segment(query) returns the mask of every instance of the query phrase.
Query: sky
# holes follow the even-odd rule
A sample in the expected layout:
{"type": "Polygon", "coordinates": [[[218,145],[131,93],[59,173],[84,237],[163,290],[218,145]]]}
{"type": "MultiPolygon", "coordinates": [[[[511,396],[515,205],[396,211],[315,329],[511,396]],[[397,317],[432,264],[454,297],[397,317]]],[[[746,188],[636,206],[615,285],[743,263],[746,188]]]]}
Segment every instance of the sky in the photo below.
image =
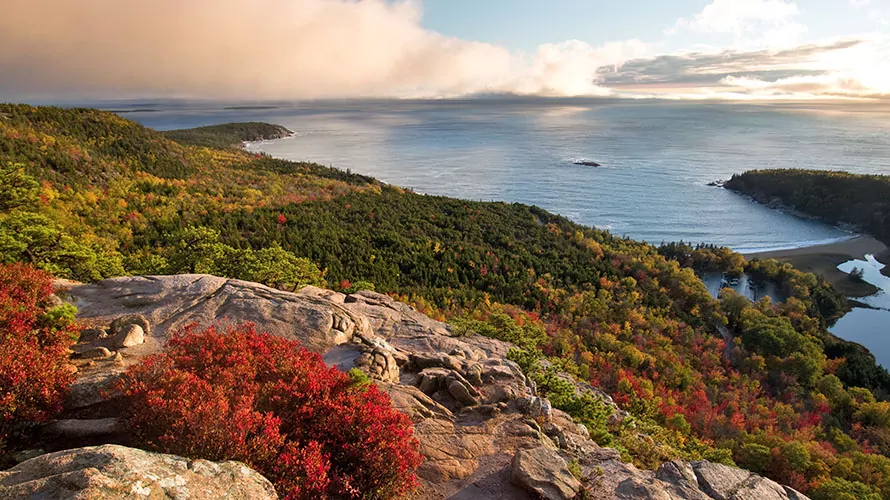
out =
{"type": "MultiPolygon", "coordinates": [[[[786,20],[806,28],[797,41],[813,42],[838,36],[890,30],[890,26],[881,23],[882,15],[890,20],[890,2],[884,0],[803,0],[796,2],[760,2],[753,0],[718,2],[707,0],[626,0],[622,1],[588,0],[426,0],[423,4],[423,26],[447,35],[501,45],[511,49],[532,52],[541,44],[577,39],[596,46],[619,40],[639,39],[658,44],[667,52],[702,47],[730,47],[736,39],[735,33],[687,29],[665,36],[665,31],[675,27],[679,18],[689,19],[700,13],[710,4],[715,4],[715,10],[729,13],[731,6],[751,6],[745,9],[751,14],[775,11],[787,12],[786,20]],[[797,6],[790,9],[781,4],[797,6]]],[[[756,38],[757,26],[752,22],[749,38],[756,38]]]]}
{"type": "Polygon", "coordinates": [[[23,101],[168,97],[243,100],[287,100],[339,98],[446,98],[498,94],[568,97],[587,96],[629,98],[765,100],[890,100],[890,0],[432,0],[100,0],[5,0],[0,21],[0,100],[23,101]]]}

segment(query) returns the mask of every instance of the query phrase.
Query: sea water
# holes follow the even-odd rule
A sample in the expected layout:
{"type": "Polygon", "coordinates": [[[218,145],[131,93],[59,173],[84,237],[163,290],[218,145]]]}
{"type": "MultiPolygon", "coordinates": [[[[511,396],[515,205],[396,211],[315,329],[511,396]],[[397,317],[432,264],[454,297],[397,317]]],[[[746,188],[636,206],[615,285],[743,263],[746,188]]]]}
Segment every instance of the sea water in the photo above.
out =
{"type": "Polygon", "coordinates": [[[890,369],[890,277],[884,276],[881,272],[885,265],[876,260],[873,256],[869,255],[865,260],[855,260],[841,264],[838,268],[842,271],[848,273],[855,268],[862,271],[864,280],[878,288],[879,292],[873,296],[856,299],[867,305],[871,308],[855,308],[838,321],[831,329],[832,333],[842,338],[864,345],[875,355],[877,362],[886,368],[890,369]]]}
{"type": "Polygon", "coordinates": [[[851,236],[838,228],[789,216],[708,183],[752,169],[779,168],[837,169],[860,173],[890,174],[890,111],[873,106],[799,105],[755,105],[650,101],[640,102],[597,100],[492,100],[280,103],[273,109],[232,109],[210,104],[151,104],[148,110],[123,115],[161,130],[238,121],[264,121],[281,124],[296,132],[293,138],[249,145],[250,149],[286,159],[312,161],[364,174],[424,193],[478,200],[497,200],[537,205],[583,224],[657,244],[670,241],[705,242],[728,246],[740,252],[798,247],[838,240],[851,236]],[[598,162],[602,167],[575,165],[580,159],[598,162]]]}

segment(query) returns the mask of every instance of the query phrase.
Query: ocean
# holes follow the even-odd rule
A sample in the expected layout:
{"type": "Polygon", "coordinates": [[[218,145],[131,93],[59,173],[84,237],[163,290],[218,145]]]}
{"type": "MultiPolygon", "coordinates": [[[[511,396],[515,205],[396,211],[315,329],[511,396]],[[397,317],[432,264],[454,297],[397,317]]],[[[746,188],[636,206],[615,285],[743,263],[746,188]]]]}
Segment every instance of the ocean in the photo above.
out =
{"type": "Polygon", "coordinates": [[[124,116],[161,130],[240,121],[265,121],[284,125],[297,133],[293,138],[249,145],[250,149],[293,160],[308,160],[368,175],[418,192],[476,200],[496,200],[534,204],[578,222],[656,244],[669,241],[704,242],[728,246],[740,252],[801,247],[850,237],[849,232],[820,223],[801,220],[757,204],[744,197],[708,184],[751,169],[792,168],[838,169],[858,173],[890,174],[890,109],[866,105],[847,106],[802,104],[767,105],[649,101],[502,99],[474,100],[280,103],[272,107],[227,106],[211,103],[114,103],[124,116]],[[601,167],[575,165],[583,160],[599,162],[601,167]]]}

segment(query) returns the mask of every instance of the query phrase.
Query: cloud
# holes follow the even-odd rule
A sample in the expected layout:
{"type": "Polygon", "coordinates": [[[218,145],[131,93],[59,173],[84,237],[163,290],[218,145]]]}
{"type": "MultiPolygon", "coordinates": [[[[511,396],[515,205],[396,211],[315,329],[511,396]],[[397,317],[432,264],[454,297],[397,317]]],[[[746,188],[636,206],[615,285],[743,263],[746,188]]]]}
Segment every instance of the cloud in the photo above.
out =
{"type": "Polygon", "coordinates": [[[729,50],[717,52],[694,52],[663,55],[653,58],[632,60],[617,68],[601,68],[600,73],[604,85],[612,87],[635,84],[714,84],[729,76],[786,77],[808,72],[816,75],[825,71],[820,69],[809,69],[809,65],[821,54],[853,48],[866,43],[861,39],[837,40],[827,44],[810,44],[779,51],[758,50],[754,51],[743,51],[729,50]]]}
{"type": "Polygon", "coordinates": [[[6,0],[0,26],[0,86],[8,89],[53,91],[78,90],[101,95],[107,92],[150,93],[155,92],[220,97],[252,94],[261,97],[294,97],[353,96],[434,91],[459,93],[485,84],[510,71],[511,57],[503,48],[449,38],[424,30],[419,26],[420,12],[415,3],[405,2],[389,5],[385,1],[265,0],[162,0],[140,1],[98,0],[6,0]]]}
{"type": "Polygon", "coordinates": [[[732,33],[739,34],[758,24],[777,24],[782,23],[799,14],[799,9],[795,3],[782,0],[714,0],[692,19],[682,18],[677,21],[677,28],[686,28],[701,32],[712,33],[732,33]]]}
{"type": "Polygon", "coordinates": [[[868,97],[875,98],[886,97],[886,94],[876,93],[869,87],[859,80],[840,73],[824,73],[813,75],[799,75],[781,78],[771,81],[756,78],[728,76],[720,82],[727,87],[726,92],[740,92],[755,97],[791,97],[803,95],[815,97],[836,98],[842,97],[851,98],[859,98],[868,97]]]}
{"type": "Polygon", "coordinates": [[[531,58],[513,54],[502,47],[447,37],[422,27],[420,3],[412,1],[359,0],[4,0],[3,14],[0,18],[0,92],[11,95],[69,95],[92,97],[153,95],[218,98],[301,99],[336,97],[433,97],[505,92],[553,95],[607,95],[610,91],[594,83],[597,67],[644,55],[646,44],[634,40],[598,48],[576,41],[542,46],[531,58]]]}
{"type": "Polygon", "coordinates": [[[792,20],[800,14],[800,10],[795,2],[784,0],[715,0],[692,18],[679,18],[674,26],[665,32],[669,35],[674,35],[685,29],[699,34],[734,35],[736,47],[773,47],[794,45],[807,30],[806,26],[792,20]]]}
{"type": "MultiPolygon", "coordinates": [[[[861,37],[822,43],[755,50],[737,43],[732,50],[657,54],[654,45],[633,39],[596,46],[575,40],[543,45],[531,54],[515,54],[500,46],[448,37],[422,27],[420,1],[402,0],[5,0],[0,20],[0,98],[19,100],[68,100],[122,97],[179,97],[244,100],[385,97],[429,98],[487,94],[566,96],[758,98],[882,97],[890,93],[890,42],[887,37],[861,37]]],[[[796,4],[783,0],[716,0],[695,17],[678,23],[683,29],[732,33],[767,40],[772,29],[789,28],[798,11],[796,4]]]]}
{"type": "Polygon", "coordinates": [[[524,74],[501,89],[511,93],[557,96],[563,95],[576,96],[607,96],[613,93],[612,89],[602,86],[597,72],[603,67],[616,67],[631,59],[651,54],[652,50],[650,46],[638,40],[611,43],[599,48],[595,48],[583,42],[574,40],[555,44],[542,45],[527,66],[524,74]]]}
{"type": "Polygon", "coordinates": [[[835,40],[819,44],[809,44],[783,50],[697,52],[663,55],[653,58],[632,60],[617,68],[604,68],[600,70],[603,85],[613,88],[618,94],[626,97],[641,96],[647,97],[805,99],[849,98],[870,99],[890,98],[890,41],[885,37],[860,37],[835,40]]]}

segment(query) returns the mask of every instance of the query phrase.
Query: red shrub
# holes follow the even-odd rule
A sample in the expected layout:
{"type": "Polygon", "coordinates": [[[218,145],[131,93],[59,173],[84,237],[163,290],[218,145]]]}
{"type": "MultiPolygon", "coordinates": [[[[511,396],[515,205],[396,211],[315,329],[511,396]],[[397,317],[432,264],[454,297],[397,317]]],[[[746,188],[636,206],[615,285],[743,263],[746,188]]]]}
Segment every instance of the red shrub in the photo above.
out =
{"type": "Polygon", "coordinates": [[[47,421],[60,411],[64,396],[73,380],[73,375],[63,367],[68,356],[67,350],[73,342],[76,331],[71,318],[61,318],[49,312],[49,299],[52,293],[52,279],[50,275],[22,264],[0,265],[0,451],[11,434],[23,429],[27,424],[47,421]]]}
{"type": "Polygon", "coordinates": [[[353,383],[350,377],[325,365],[320,356],[301,348],[298,343],[254,331],[249,324],[219,334],[213,327],[200,333],[191,328],[173,335],[164,353],[147,358],[125,374],[118,387],[129,400],[127,424],[138,440],[155,450],[213,460],[235,459],[249,464],[272,480],[282,497],[287,499],[341,496],[352,498],[391,498],[407,492],[417,484],[414,472],[421,460],[410,419],[392,408],[389,398],[374,386],[362,387],[353,383]]]}

